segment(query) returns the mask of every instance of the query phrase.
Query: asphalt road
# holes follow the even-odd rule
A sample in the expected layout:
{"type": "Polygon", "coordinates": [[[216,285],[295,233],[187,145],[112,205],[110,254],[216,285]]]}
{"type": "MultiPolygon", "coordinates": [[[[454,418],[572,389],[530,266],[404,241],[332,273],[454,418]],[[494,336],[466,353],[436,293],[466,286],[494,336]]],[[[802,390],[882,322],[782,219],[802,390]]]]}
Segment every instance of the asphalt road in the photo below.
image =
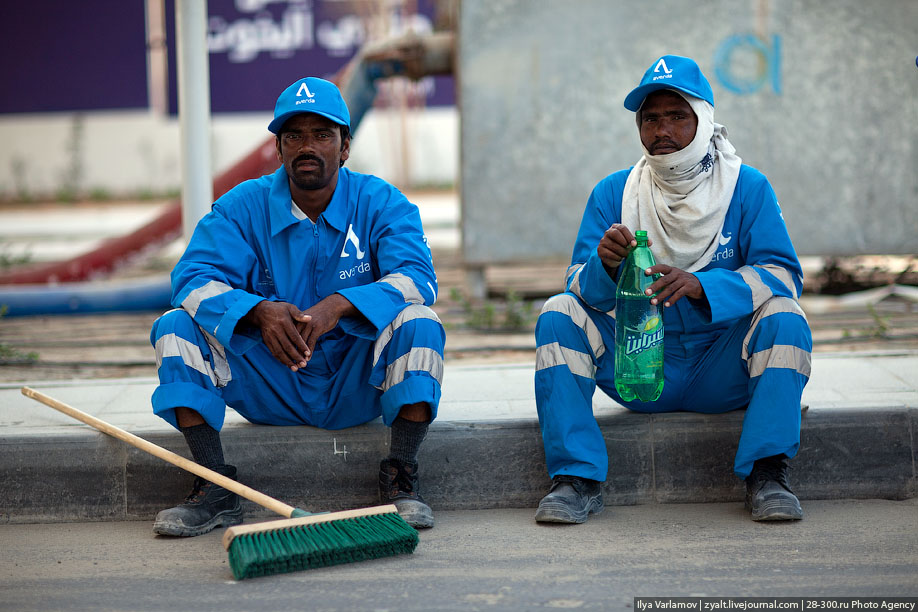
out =
{"type": "Polygon", "coordinates": [[[754,524],[739,504],[678,504],[611,507],[582,526],[546,526],[534,524],[532,509],[438,512],[436,528],[421,533],[421,542],[415,554],[241,581],[233,580],[218,532],[187,540],[153,536],[149,522],[0,525],[0,610],[341,610],[452,610],[631,609],[635,596],[918,597],[918,498],[906,501],[805,501],[806,519],[796,524],[754,524]]]}

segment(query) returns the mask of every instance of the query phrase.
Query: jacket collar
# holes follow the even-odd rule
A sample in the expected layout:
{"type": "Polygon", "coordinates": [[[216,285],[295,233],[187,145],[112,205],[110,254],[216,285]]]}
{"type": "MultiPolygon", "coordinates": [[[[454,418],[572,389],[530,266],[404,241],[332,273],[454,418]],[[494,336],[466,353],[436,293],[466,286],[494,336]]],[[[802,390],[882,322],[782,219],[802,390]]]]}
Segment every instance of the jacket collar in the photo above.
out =
{"type": "MultiPolygon", "coordinates": [[[[285,169],[282,165],[273,175],[268,200],[270,223],[270,229],[272,237],[278,234],[288,227],[300,222],[291,212],[291,196],[288,179],[285,169]]],[[[341,232],[345,231],[347,219],[347,198],[349,178],[349,171],[343,167],[338,170],[338,180],[334,194],[327,208],[320,216],[330,226],[341,232]]]]}

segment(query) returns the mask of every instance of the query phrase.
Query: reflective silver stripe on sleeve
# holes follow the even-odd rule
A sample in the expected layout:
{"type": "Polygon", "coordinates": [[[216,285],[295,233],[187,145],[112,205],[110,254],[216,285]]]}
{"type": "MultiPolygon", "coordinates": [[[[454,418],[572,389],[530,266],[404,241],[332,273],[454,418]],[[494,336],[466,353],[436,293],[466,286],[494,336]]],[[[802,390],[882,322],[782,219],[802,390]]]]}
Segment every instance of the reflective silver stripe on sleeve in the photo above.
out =
{"type": "Polygon", "coordinates": [[[541,312],[557,312],[569,316],[574,323],[585,332],[592,351],[597,359],[603,355],[606,350],[602,337],[598,328],[581,305],[571,295],[559,294],[551,298],[544,304],[541,312]]]}
{"type": "Polygon", "coordinates": [[[432,309],[422,305],[410,305],[402,310],[390,324],[384,328],[374,343],[374,348],[373,367],[377,365],[382,353],[386,346],[390,341],[396,329],[406,322],[411,320],[420,319],[429,319],[440,323],[440,319],[432,309]]]}
{"type": "MultiPolygon", "coordinates": [[[[565,287],[567,287],[567,291],[576,295],[583,300],[582,289],[580,282],[580,276],[585,264],[576,264],[568,267],[565,280],[565,287]]],[[[615,314],[614,309],[604,313],[615,319],[615,314]]],[[[603,312],[603,311],[587,303],[588,307],[597,312],[603,312]]]]}
{"type": "Polygon", "coordinates": [[[785,268],[775,265],[762,265],[753,267],[760,268],[770,273],[775,277],[783,284],[787,287],[791,295],[796,298],[800,296],[797,293],[792,274],[785,268]]]}
{"type": "Polygon", "coordinates": [[[792,345],[775,345],[770,348],[754,354],[749,358],[748,363],[749,374],[751,378],[759,376],[768,368],[792,369],[809,378],[811,370],[811,352],[792,345]]]}
{"type": "Polygon", "coordinates": [[[406,371],[420,371],[427,372],[440,383],[442,383],[443,373],[443,359],[436,350],[425,347],[413,347],[408,353],[400,357],[387,366],[385,378],[380,389],[385,392],[390,388],[404,381],[406,371]]]}
{"type": "Polygon", "coordinates": [[[575,266],[570,266],[567,272],[565,284],[568,288],[567,290],[582,298],[580,283],[580,274],[585,264],[578,264],[575,266]]]}
{"type": "Polygon", "coordinates": [[[216,379],[216,386],[223,387],[232,380],[232,373],[226,355],[224,346],[212,335],[202,329],[208,344],[211,349],[214,363],[214,372],[216,379]]]}
{"type": "Polygon", "coordinates": [[[192,291],[183,301],[181,305],[192,317],[196,316],[197,311],[203,301],[212,297],[231,291],[233,289],[224,283],[213,280],[200,287],[192,291]]]}
{"type": "Polygon", "coordinates": [[[743,266],[737,270],[741,275],[746,284],[750,287],[752,299],[752,310],[754,311],[763,305],[773,294],[767,285],[762,280],[758,273],[750,266],[743,266]]]}
{"type": "Polygon", "coordinates": [[[394,273],[382,277],[378,282],[384,283],[388,284],[397,290],[403,297],[406,302],[417,304],[423,304],[424,300],[413,280],[401,273],[394,273]]]}
{"type": "Polygon", "coordinates": [[[217,379],[210,364],[204,357],[197,345],[174,334],[166,334],[158,339],[155,345],[155,350],[157,369],[161,366],[162,360],[168,357],[180,357],[185,365],[209,377],[213,384],[217,386],[217,379]]]}
{"type": "Polygon", "coordinates": [[[755,311],[751,320],[748,332],[744,338],[742,348],[742,360],[749,360],[748,346],[751,339],[752,335],[762,319],[773,314],[784,313],[790,313],[798,315],[802,317],[806,321],[806,316],[803,310],[796,301],[785,297],[777,297],[769,300],[760,308],[755,311]]]}
{"type": "Polygon", "coordinates": [[[562,346],[557,342],[547,344],[537,347],[535,370],[538,371],[557,366],[567,366],[572,374],[591,379],[595,379],[596,368],[590,355],[562,346]]]}

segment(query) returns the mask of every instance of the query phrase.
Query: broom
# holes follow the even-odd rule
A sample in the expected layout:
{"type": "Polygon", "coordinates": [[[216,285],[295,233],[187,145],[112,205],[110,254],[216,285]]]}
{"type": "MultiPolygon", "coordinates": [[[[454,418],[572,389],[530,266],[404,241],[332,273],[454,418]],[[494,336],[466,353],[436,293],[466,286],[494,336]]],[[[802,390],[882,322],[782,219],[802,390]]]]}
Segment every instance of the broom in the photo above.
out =
{"type": "Polygon", "coordinates": [[[21,388],[23,394],[133,446],[216,484],[289,519],[232,527],[226,530],[223,540],[232,572],[237,580],[253,577],[316,568],[413,552],[419,541],[417,531],[401,518],[394,504],[332,513],[316,514],[288,505],[108,423],[28,387],[21,388]]]}

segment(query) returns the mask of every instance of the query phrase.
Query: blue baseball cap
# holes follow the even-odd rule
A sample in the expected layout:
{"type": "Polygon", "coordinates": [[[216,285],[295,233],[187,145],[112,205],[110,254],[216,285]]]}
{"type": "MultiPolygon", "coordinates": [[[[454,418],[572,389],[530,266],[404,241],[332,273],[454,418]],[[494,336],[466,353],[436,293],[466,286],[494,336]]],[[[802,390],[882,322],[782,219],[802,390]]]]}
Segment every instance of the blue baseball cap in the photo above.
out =
{"type": "Polygon", "coordinates": [[[325,117],[340,125],[349,126],[350,122],[350,114],[338,88],[334,83],[320,78],[312,77],[306,77],[295,82],[285,89],[278,98],[275,106],[274,117],[268,127],[270,132],[277,134],[288,119],[295,115],[303,113],[314,113],[325,117]]]}
{"type": "Polygon", "coordinates": [[[639,110],[647,95],[654,91],[662,89],[675,89],[706,101],[714,106],[713,93],[710,84],[695,61],[689,58],[675,55],[665,55],[654,61],[646,71],[639,85],[628,94],[624,101],[625,108],[635,112],[639,110]]]}

